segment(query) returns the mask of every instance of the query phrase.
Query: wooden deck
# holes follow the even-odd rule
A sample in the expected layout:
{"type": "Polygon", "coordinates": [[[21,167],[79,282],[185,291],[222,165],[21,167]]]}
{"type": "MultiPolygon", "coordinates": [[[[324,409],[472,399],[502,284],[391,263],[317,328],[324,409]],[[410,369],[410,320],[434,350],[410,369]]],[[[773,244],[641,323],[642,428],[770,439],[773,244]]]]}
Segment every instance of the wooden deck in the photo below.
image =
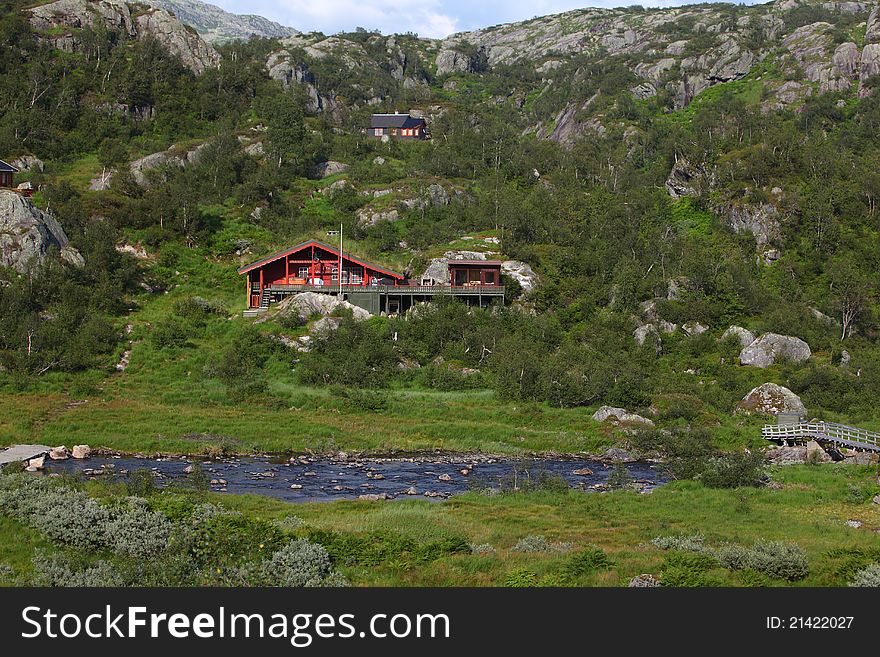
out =
{"type": "MultiPolygon", "coordinates": [[[[342,284],[342,293],[374,293],[380,295],[394,295],[437,296],[443,295],[462,296],[504,296],[505,290],[504,286],[380,286],[343,285],[342,284]]],[[[272,285],[267,288],[269,292],[286,293],[315,292],[329,294],[336,294],[339,289],[339,285],[325,285],[321,286],[309,285],[272,285]]]]}

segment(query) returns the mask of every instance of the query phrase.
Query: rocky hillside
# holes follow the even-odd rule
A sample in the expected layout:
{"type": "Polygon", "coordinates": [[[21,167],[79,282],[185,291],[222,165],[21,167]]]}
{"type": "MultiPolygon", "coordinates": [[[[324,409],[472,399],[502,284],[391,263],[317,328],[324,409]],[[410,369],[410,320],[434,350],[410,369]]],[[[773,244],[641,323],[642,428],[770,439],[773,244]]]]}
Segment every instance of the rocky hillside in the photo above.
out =
{"type": "Polygon", "coordinates": [[[145,9],[140,5],[128,4],[120,0],[58,0],[27,10],[31,25],[41,34],[42,40],[61,50],[68,52],[80,51],[89,48],[82,30],[100,28],[117,32],[131,39],[154,38],[171,54],[180,58],[181,62],[196,74],[218,66],[220,58],[216,50],[205,42],[193,29],[185,25],[172,14],[163,9],[145,9]]]}
{"type": "Polygon", "coordinates": [[[187,25],[193,27],[205,41],[214,45],[237,39],[247,39],[253,36],[272,38],[281,38],[298,34],[297,30],[256,15],[239,15],[228,12],[214,5],[193,0],[143,0],[143,4],[171,12],[187,25]]]}

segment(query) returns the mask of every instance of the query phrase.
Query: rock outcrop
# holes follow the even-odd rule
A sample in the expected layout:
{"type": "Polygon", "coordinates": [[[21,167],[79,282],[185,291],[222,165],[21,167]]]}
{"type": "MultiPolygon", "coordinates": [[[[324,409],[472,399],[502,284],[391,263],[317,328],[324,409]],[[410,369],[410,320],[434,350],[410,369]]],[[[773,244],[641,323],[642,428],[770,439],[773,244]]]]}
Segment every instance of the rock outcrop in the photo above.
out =
{"type": "Polygon", "coordinates": [[[163,9],[153,9],[133,16],[129,5],[121,0],[58,0],[29,9],[31,25],[41,32],[40,38],[57,48],[73,53],[82,48],[81,37],[77,30],[86,27],[102,27],[121,34],[126,38],[154,38],[162,44],[170,54],[178,56],[184,65],[197,75],[219,65],[220,57],[216,50],[202,39],[193,29],[186,26],[174,15],[163,9]]]}
{"type": "Polygon", "coordinates": [[[27,272],[29,266],[43,261],[53,248],[58,250],[63,261],[75,266],[81,266],[85,263],[78,251],[71,246],[64,230],[52,214],[38,209],[26,198],[12,191],[0,191],[0,266],[11,268],[21,273],[27,272]]]}
{"type": "Polygon", "coordinates": [[[789,361],[797,363],[803,362],[810,358],[811,350],[808,344],[800,338],[772,333],[765,333],[741,351],[739,358],[742,365],[765,368],[783,359],[789,361]]]}
{"type": "Polygon", "coordinates": [[[512,278],[517,281],[525,294],[532,292],[536,287],[538,283],[538,276],[530,266],[525,262],[514,260],[507,260],[502,262],[502,273],[512,278]]]}
{"type": "Polygon", "coordinates": [[[350,310],[355,319],[361,320],[371,317],[370,313],[364,309],[353,305],[332,295],[312,292],[304,292],[291,296],[277,305],[277,313],[282,316],[288,314],[297,314],[301,320],[306,320],[315,314],[326,317],[338,309],[350,310]]]}
{"type": "Polygon", "coordinates": [[[806,409],[801,399],[788,388],[774,383],[765,383],[754,388],[737,404],[736,411],[749,414],[754,413],[773,415],[780,413],[795,413],[802,417],[806,417],[806,409]]]}
{"type": "Polygon", "coordinates": [[[281,38],[299,34],[298,30],[280,24],[257,15],[240,15],[227,12],[212,4],[195,0],[139,0],[143,4],[171,12],[185,24],[194,28],[206,42],[214,44],[224,43],[233,40],[248,40],[253,36],[269,38],[281,38]]]}
{"type": "Polygon", "coordinates": [[[163,9],[156,9],[136,16],[135,22],[139,38],[151,37],[156,39],[173,55],[178,56],[184,65],[198,75],[212,68],[217,68],[220,62],[220,57],[217,51],[203,40],[193,29],[186,26],[173,15],[163,9]]]}
{"type": "Polygon", "coordinates": [[[621,423],[632,424],[639,424],[651,427],[655,426],[653,421],[649,419],[621,408],[608,406],[602,406],[593,414],[592,419],[598,422],[604,422],[610,418],[621,423]]]}
{"type": "Polygon", "coordinates": [[[722,341],[732,337],[736,338],[742,348],[746,348],[756,340],[755,334],[747,329],[739,326],[731,326],[725,330],[721,337],[722,341]]]}

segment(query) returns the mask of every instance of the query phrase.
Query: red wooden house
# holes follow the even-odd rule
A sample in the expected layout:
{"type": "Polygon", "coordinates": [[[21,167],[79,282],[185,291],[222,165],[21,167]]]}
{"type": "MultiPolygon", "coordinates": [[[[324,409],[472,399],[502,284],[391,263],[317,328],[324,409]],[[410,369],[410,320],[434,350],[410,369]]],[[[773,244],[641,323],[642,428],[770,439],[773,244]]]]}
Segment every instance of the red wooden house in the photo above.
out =
{"type": "Polygon", "coordinates": [[[239,269],[239,274],[247,274],[248,308],[267,307],[273,296],[281,296],[286,293],[308,289],[333,293],[339,289],[341,264],[341,283],[346,291],[356,288],[365,288],[379,286],[398,286],[404,281],[404,275],[345,252],[340,253],[338,248],[316,240],[310,240],[280,251],[239,269]]]}
{"type": "Polygon", "coordinates": [[[402,313],[417,304],[431,301],[438,296],[448,295],[460,298],[464,303],[483,306],[504,301],[505,288],[501,284],[501,261],[455,260],[449,262],[450,283],[439,283],[435,281],[416,283],[407,280],[404,275],[317,240],[308,240],[263,258],[239,269],[239,274],[246,275],[247,315],[252,316],[265,310],[273,302],[301,292],[315,292],[340,296],[345,300],[376,315],[402,313]]]}
{"type": "Polygon", "coordinates": [[[10,188],[14,187],[14,174],[20,172],[17,168],[1,160],[0,161],[0,188],[10,188]]]}

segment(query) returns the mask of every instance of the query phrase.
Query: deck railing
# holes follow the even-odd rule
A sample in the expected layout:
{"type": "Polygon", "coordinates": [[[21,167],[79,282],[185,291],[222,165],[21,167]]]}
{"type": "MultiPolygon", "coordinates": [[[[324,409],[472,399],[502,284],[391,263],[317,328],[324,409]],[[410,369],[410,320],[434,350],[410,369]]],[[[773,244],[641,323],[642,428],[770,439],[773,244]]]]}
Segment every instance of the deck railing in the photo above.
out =
{"type": "MultiPolygon", "coordinates": [[[[470,296],[471,295],[488,295],[503,296],[505,292],[505,286],[446,286],[442,285],[432,286],[392,286],[354,285],[342,284],[343,293],[372,292],[387,295],[440,295],[445,294],[470,296]]],[[[278,284],[267,287],[270,292],[302,292],[309,291],[327,293],[337,292],[339,288],[338,284],[323,285],[283,284],[278,284]]]]}
{"type": "Polygon", "coordinates": [[[828,441],[851,448],[875,451],[880,451],[880,433],[831,422],[816,422],[812,423],[806,423],[782,425],[765,425],[762,429],[762,436],[768,440],[783,440],[800,441],[807,440],[828,441]]]}

